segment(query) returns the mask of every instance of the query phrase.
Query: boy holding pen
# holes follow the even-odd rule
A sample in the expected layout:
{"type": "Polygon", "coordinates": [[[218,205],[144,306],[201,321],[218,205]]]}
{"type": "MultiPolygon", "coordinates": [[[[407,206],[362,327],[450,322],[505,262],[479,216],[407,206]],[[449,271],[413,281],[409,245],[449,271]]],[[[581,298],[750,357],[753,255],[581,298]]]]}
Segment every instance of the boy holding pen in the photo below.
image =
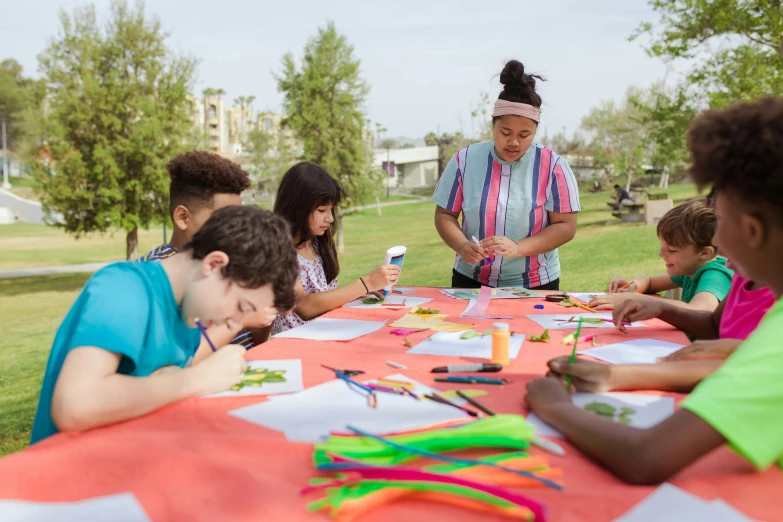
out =
{"type": "Polygon", "coordinates": [[[717,250],[712,243],[716,221],[715,213],[710,203],[704,199],[693,199],[684,202],[665,214],[658,223],[657,231],[661,246],[659,254],[666,264],[666,274],[638,277],[629,282],[621,278],[613,279],[608,286],[608,293],[594,298],[588,305],[596,310],[611,310],[629,298],[653,299],[656,297],[641,294],[652,294],[680,287],[683,291],[682,301],[673,301],[674,305],[693,310],[714,311],[728,293],[733,272],[725,266],[726,258],[717,256],[717,250]]]}
{"type": "Polygon", "coordinates": [[[291,308],[294,300],[293,288],[297,273],[296,258],[288,229],[282,218],[254,207],[228,207],[216,211],[178,254],[154,263],[118,262],[99,270],[89,280],[57,331],[45,372],[31,438],[32,444],[61,431],[81,431],[138,417],[185,398],[225,390],[237,382],[244,369],[244,347],[232,344],[213,352],[196,364],[190,365],[200,341],[200,330],[194,326],[198,317],[206,325],[225,325],[230,328],[241,325],[248,315],[269,306],[291,308]]]}
{"type": "MultiPolygon", "coordinates": [[[[691,176],[701,186],[711,184],[717,193],[715,211],[718,219],[714,242],[732,260],[732,264],[743,277],[769,287],[778,299],[757,328],[712,375],[700,382],[671,417],[651,428],[639,429],[610,421],[575,407],[563,387],[561,378],[573,368],[565,363],[554,365],[550,378],[539,378],[527,384],[526,400],[530,409],[561,432],[586,454],[624,480],[635,484],[652,484],[664,481],[704,455],[726,443],[762,471],[773,463],[783,467],[783,346],[783,269],[779,259],[783,248],[783,140],[783,99],[767,98],[756,102],[739,104],[721,111],[708,111],[696,118],[689,131],[689,145],[692,156],[691,176]]],[[[707,361],[683,361],[675,364],[695,364],[707,361]]]]}

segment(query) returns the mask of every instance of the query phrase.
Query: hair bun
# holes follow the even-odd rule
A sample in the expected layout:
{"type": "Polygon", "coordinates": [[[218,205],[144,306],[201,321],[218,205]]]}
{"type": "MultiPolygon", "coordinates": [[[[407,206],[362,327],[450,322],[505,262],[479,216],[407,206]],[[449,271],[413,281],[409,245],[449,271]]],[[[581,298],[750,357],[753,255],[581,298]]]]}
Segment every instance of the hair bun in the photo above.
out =
{"type": "Polygon", "coordinates": [[[500,82],[504,87],[506,89],[515,90],[526,85],[527,84],[524,65],[520,62],[516,60],[510,60],[505,65],[500,74],[500,82]]]}

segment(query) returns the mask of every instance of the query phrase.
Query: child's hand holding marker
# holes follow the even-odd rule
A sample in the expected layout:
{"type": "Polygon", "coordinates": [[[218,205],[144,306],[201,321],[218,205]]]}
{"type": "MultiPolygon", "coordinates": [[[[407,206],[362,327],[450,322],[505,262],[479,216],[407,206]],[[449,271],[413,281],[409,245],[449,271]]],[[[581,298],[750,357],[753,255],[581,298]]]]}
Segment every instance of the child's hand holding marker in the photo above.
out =
{"type": "Polygon", "coordinates": [[[618,293],[623,292],[632,293],[637,291],[637,286],[634,280],[628,282],[621,278],[616,278],[611,280],[609,284],[607,289],[608,293],[618,293]]]}
{"type": "Polygon", "coordinates": [[[554,377],[564,381],[566,376],[571,376],[571,385],[576,391],[583,392],[604,392],[613,390],[612,373],[612,365],[580,359],[570,362],[569,356],[563,356],[550,360],[548,363],[550,370],[546,377],[554,377]]]}
{"type": "Polygon", "coordinates": [[[245,371],[246,365],[244,358],[246,350],[243,346],[230,344],[212,353],[204,359],[187,370],[193,372],[193,384],[197,387],[196,394],[203,395],[225,391],[238,382],[245,371]]]}

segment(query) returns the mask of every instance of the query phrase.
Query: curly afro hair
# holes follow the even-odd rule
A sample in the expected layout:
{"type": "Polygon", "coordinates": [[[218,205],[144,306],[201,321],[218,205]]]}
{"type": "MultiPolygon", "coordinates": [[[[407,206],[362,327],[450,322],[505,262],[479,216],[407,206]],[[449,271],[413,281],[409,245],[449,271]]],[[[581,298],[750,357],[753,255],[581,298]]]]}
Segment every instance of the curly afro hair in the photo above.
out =
{"type": "Polygon", "coordinates": [[[166,165],[171,179],[170,188],[170,214],[179,205],[183,205],[194,211],[204,206],[211,206],[215,194],[240,194],[251,185],[248,173],[235,163],[214,153],[203,151],[192,151],[178,155],[166,165]]]}
{"type": "Polygon", "coordinates": [[[688,141],[692,159],[690,175],[699,186],[712,185],[712,189],[717,192],[728,191],[752,207],[769,213],[779,226],[783,226],[783,138],[783,98],[768,97],[752,102],[740,103],[726,109],[705,111],[694,120],[688,132],[688,141]]]}

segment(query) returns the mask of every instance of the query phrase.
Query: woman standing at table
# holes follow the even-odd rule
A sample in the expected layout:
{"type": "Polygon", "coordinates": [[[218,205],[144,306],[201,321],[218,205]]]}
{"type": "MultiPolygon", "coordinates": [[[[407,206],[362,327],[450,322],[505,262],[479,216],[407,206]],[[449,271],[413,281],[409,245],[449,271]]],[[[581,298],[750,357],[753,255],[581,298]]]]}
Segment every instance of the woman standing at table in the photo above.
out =
{"type": "Polygon", "coordinates": [[[495,105],[492,118],[493,140],[471,145],[457,152],[444,170],[433,197],[436,204],[435,225],[441,237],[456,253],[451,285],[456,288],[464,288],[522,286],[530,289],[559,290],[560,265],[557,248],[574,238],[580,207],[576,180],[566,161],[550,149],[533,141],[540,120],[542,100],[536,91],[536,79],[543,80],[540,76],[526,74],[520,61],[512,60],[507,63],[499,77],[504,87],[495,105]],[[473,236],[479,240],[480,245],[473,241],[473,236]],[[462,212],[462,224],[457,220],[462,212]]]}

